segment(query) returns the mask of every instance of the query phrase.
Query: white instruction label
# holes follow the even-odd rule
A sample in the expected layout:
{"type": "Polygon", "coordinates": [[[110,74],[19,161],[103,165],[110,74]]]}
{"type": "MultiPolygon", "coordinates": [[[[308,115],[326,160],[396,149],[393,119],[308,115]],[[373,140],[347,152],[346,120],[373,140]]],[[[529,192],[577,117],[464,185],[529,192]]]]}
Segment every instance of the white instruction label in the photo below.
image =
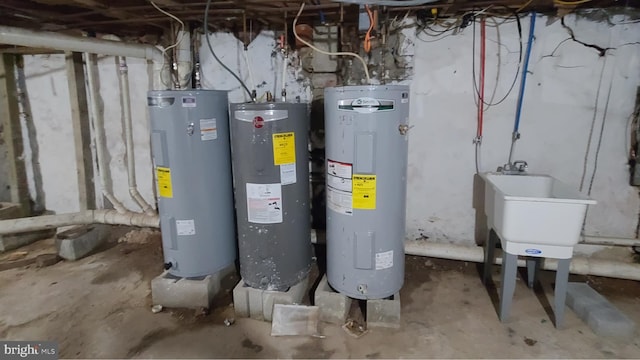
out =
{"type": "Polygon", "coordinates": [[[190,96],[184,96],[186,97],[182,97],[182,107],[186,107],[193,108],[197,106],[196,97],[190,96]]]}
{"type": "Polygon", "coordinates": [[[283,223],[283,211],[281,183],[269,184],[260,184],[246,183],[247,201],[247,205],[248,221],[254,223],[264,224],[283,223]]]}
{"type": "Polygon", "coordinates": [[[336,161],[328,160],[327,167],[327,171],[330,176],[334,176],[351,179],[352,175],[352,164],[338,162],[336,161]]]}
{"type": "Polygon", "coordinates": [[[393,267],[393,256],[394,252],[395,251],[391,250],[389,251],[378,253],[376,253],[375,258],[375,269],[377,270],[381,270],[393,267]]]}
{"type": "Polygon", "coordinates": [[[205,141],[217,139],[217,133],[216,118],[210,119],[200,119],[200,129],[201,141],[205,141]]]}
{"type": "Polygon", "coordinates": [[[327,178],[327,185],[333,188],[334,189],[342,191],[351,193],[352,191],[352,179],[350,178],[345,178],[336,176],[328,175],[327,178]]]}
{"type": "Polygon", "coordinates": [[[346,192],[342,191],[329,187],[326,188],[327,194],[327,207],[332,210],[338,213],[352,216],[353,213],[352,206],[352,192],[346,192]]]}
{"type": "Polygon", "coordinates": [[[287,185],[296,183],[297,180],[296,175],[296,164],[295,162],[293,163],[280,165],[280,170],[281,184],[283,185],[287,185]]]}
{"type": "Polygon", "coordinates": [[[177,235],[180,236],[196,235],[195,227],[195,223],[193,219],[189,219],[191,220],[176,220],[176,227],[177,235]]]}
{"type": "Polygon", "coordinates": [[[331,160],[328,160],[327,165],[327,185],[326,189],[327,193],[327,207],[332,210],[341,214],[349,215],[353,215],[352,202],[352,165],[347,163],[343,163],[331,160]]]}

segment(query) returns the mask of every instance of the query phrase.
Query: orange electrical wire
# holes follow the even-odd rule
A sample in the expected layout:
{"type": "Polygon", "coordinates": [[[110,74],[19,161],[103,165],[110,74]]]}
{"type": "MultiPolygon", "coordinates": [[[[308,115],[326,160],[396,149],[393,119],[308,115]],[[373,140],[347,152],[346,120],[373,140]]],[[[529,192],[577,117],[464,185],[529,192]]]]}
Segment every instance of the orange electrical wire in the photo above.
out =
{"type": "Polygon", "coordinates": [[[370,52],[371,48],[371,31],[373,30],[374,26],[374,18],[373,14],[368,5],[364,5],[367,12],[370,21],[370,25],[365,37],[363,46],[366,53],[370,52]]]}

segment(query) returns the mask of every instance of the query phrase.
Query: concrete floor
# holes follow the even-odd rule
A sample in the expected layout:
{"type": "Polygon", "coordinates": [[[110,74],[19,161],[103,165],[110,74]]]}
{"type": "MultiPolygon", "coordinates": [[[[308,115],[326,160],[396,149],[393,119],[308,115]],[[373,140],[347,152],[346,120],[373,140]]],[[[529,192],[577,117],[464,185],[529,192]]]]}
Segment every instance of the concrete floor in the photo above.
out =
{"type": "MultiPolygon", "coordinates": [[[[224,319],[234,317],[230,294],[223,294],[209,314],[187,310],[166,310],[154,315],[150,310],[150,280],[160,273],[162,261],[160,236],[156,231],[145,230],[126,233],[130,229],[115,228],[112,240],[100,252],[77,262],[62,262],[47,268],[19,268],[0,272],[0,338],[12,340],[54,340],[59,342],[61,357],[68,358],[326,358],[524,358],[640,358],[639,340],[611,340],[598,337],[568,309],[564,330],[555,330],[550,317],[553,274],[543,272],[541,280],[544,293],[528,290],[523,281],[518,281],[510,322],[499,323],[495,309],[495,289],[488,291],[481,284],[476,264],[407,256],[406,281],[402,293],[402,325],[400,329],[372,329],[359,339],[348,336],[338,325],[321,324],[320,331],[326,338],[293,337],[277,338],[270,337],[270,323],[238,318],[230,328],[223,325],[224,319]]],[[[574,277],[573,280],[586,280],[635,321],[640,323],[640,291],[636,282],[592,277],[574,277]]],[[[29,256],[53,250],[53,240],[44,240],[19,250],[29,252],[29,256]]],[[[494,279],[499,280],[496,267],[494,279]]]]}

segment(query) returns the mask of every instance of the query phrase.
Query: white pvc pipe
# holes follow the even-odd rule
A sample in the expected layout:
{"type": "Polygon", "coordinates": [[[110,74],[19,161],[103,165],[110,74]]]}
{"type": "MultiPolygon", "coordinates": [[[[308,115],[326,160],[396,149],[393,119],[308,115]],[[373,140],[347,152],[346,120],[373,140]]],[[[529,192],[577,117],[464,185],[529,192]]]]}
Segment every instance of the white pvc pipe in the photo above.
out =
{"type": "Polygon", "coordinates": [[[127,165],[129,192],[130,196],[137,204],[141,208],[143,212],[149,215],[155,215],[155,212],[149,203],[147,203],[138,190],[137,186],[135,168],[135,157],[133,136],[131,108],[130,101],[130,94],[128,74],[128,68],[125,57],[118,57],[119,63],[118,69],[121,91],[120,95],[123,113],[123,117],[127,160],[127,165]]]}
{"type": "Polygon", "coordinates": [[[142,58],[158,62],[162,62],[162,52],[154,46],[143,44],[137,44],[83,37],[72,36],[53,32],[37,31],[6,26],[0,26],[0,43],[12,45],[78,52],[84,52],[96,54],[142,58]]]}
{"type": "Polygon", "coordinates": [[[629,238],[609,237],[597,236],[583,235],[580,244],[594,245],[611,246],[621,246],[632,247],[636,246],[640,247],[640,239],[629,238]]]}
{"type": "Polygon", "coordinates": [[[53,32],[37,31],[0,25],[0,44],[4,44],[29,47],[59,50],[115,56],[121,56],[148,59],[147,60],[154,62],[153,89],[166,89],[161,80],[161,72],[168,72],[168,68],[163,68],[163,54],[161,50],[155,46],[144,44],[138,44],[84,37],[72,36],[53,32]]]}
{"type": "MultiPolygon", "coordinates": [[[[409,255],[414,255],[456,260],[476,262],[484,262],[484,252],[482,247],[472,247],[468,246],[420,241],[405,241],[405,253],[409,255]]],[[[570,272],[575,274],[600,276],[633,280],[640,280],[640,265],[628,263],[602,260],[577,256],[572,258],[570,268],[570,272]]],[[[546,270],[557,270],[557,260],[545,258],[540,267],[546,270]]],[[[518,260],[518,266],[522,267],[526,266],[525,260],[518,260]]],[[[495,264],[502,264],[502,258],[496,258],[495,264]]]]}
{"type": "Polygon", "coordinates": [[[124,213],[120,213],[114,210],[88,210],[83,212],[55,215],[47,215],[35,217],[30,217],[7,220],[0,220],[0,235],[2,235],[56,228],[66,226],[91,224],[95,223],[117,225],[122,225],[146,227],[159,227],[159,218],[157,215],[151,216],[145,214],[129,212],[124,213]]]}
{"type": "Polygon", "coordinates": [[[94,57],[85,52],[84,56],[86,67],[87,78],[91,110],[91,114],[93,119],[95,140],[96,155],[98,163],[98,169],[101,179],[101,192],[119,213],[124,213],[128,211],[118,199],[106,189],[109,182],[108,169],[109,165],[106,160],[105,147],[105,135],[103,115],[99,108],[98,98],[99,90],[97,87],[97,75],[94,68],[98,65],[94,61],[94,57]]]}
{"type": "Polygon", "coordinates": [[[189,31],[179,31],[177,36],[181,40],[176,49],[176,54],[177,70],[179,85],[181,89],[187,89],[191,87],[191,78],[193,66],[192,63],[193,63],[191,47],[191,40],[189,31]]]}
{"type": "Polygon", "coordinates": [[[151,216],[146,214],[133,212],[128,212],[123,214],[112,210],[93,210],[93,223],[116,225],[136,226],[141,227],[151,227],[158,228],[160,223],[158,215],[153,215],[151,216]]]}
{"type": "Polygon", "coordinates": [[[251,87],[251,91],[256,90],[256,83],[253,74],[252,66],[249,57],[248,52],[248,48],[246,48],[243,52],[249,76],[251,87]]]}

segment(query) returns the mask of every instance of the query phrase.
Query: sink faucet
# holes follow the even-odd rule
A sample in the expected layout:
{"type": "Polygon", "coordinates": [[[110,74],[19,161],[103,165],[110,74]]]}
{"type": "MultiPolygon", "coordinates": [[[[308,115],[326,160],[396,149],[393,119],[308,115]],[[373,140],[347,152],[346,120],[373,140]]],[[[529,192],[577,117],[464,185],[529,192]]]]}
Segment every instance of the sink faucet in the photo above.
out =
{"type": "Polygon", "coordinates": [[[517,160],[512,163],[507,163],[500,167],[498,167],[497,171],[503,173],[501,174],[510,175],[520,175],[525,174],[528,169],[528,165],[526,161],[521,160],[517,160]]]}

